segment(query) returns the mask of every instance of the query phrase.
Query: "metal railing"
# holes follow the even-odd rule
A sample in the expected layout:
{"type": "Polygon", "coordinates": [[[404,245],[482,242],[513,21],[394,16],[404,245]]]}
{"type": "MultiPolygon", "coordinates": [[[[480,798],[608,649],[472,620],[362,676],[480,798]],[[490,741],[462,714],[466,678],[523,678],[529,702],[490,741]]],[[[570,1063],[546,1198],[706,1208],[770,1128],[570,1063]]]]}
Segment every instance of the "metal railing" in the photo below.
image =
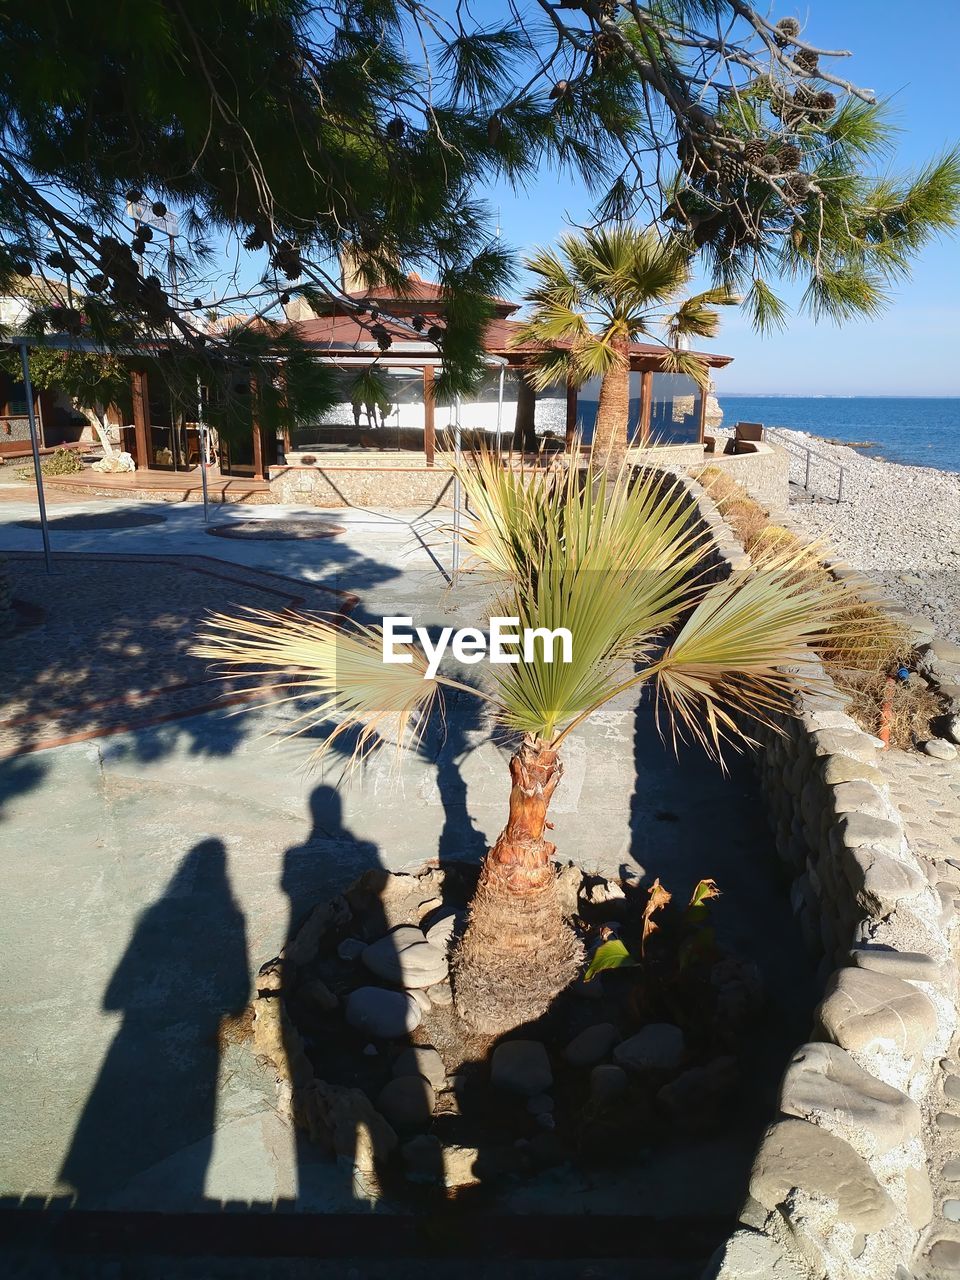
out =
{"type": "Polygon", "coordinates": [[[832,501],[838,503],[843,501],[845,469],[842,464],[784,434],[787,428],[767,427],[765,431],[765,440],[782,447],[788,456],[790,467],[790,483],[804,492],[808,500],[832,501]]]}

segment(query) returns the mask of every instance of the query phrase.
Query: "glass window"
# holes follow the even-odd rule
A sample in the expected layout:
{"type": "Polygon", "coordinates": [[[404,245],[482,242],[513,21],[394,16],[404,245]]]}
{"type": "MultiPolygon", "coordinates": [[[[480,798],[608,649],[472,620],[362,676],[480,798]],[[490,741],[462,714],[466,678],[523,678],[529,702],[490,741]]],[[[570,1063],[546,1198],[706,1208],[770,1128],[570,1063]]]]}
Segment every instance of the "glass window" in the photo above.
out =
{"type": "Polygon", "coordinates": [[[23,381],[12,383],[9,393],[7,407],[8,416],[27,416],[28,412],[27,400],[23,381]]]}
{"type": "MultiPolygon", "coordinates": [[[[583,444],[591,444],[593,437],[602,383],[599,378],[593,378],[584,383],[578,391],[577,406],[577,425],[583,444]]],[[[628,442],[639,444],[637,437],[640,427],[640,421],[642,386],[642,372],[631,371],[629,378],[629,404],[627,430],[628,442]]]]}
{"type": "Polygon", "coordinates": [[[686,374],[654,373],[652,379],[650,430],[650,444],[660,444],[698,443],[700,431],[701,388],[686,374]]]}

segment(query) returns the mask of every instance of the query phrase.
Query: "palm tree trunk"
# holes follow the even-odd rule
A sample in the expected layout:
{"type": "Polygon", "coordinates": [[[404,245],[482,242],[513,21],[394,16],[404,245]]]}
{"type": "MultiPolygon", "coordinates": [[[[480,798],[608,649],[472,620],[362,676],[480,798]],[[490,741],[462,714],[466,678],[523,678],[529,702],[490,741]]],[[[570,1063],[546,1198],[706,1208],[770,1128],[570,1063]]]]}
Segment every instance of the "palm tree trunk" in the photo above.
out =
{"type": "Polygon", "coordinates": [[[454,962],[454,990],[457,1012],[475,1030],[496,1035],[542,1016],[559,993],[576,978],[583,955],[580,943],[562,917],[552,856],[556,847],[544,837],[549,803],[563,773],[557,750],[528,737],[510,760],[511,786],[508,823],[485,858],[465,934],[454,962]]]}
{"type": "Polygon", "coordinates": [[[629,366],[629,344],[625,338],[611,340],[611,345],[621,361],[604,375],[601,387],[593,439],[593,451],[596,462],[614,472],[618,470],[624,459],[627,445],[627,432],[629,412],[630,373],[629,366]]]}

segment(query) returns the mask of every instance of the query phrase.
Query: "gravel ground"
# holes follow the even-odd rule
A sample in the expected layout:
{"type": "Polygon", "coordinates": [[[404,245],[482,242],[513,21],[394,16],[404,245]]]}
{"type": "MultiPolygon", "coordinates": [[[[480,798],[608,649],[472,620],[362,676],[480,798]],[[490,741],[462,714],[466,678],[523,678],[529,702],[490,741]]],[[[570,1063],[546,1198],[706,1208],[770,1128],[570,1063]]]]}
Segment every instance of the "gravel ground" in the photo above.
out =
{"type": "Polygon", "coordinates": [[[960,643],[960,473],[901,465],[866,457],[855,449],[831,444],[802,432],[784,431],[786,435],[845,466],[844,502],[791,502],[790,515],[793,524],[830,542],[844,559],[880,583],[890,596],[936,625],[939,635],[960,643]]]}

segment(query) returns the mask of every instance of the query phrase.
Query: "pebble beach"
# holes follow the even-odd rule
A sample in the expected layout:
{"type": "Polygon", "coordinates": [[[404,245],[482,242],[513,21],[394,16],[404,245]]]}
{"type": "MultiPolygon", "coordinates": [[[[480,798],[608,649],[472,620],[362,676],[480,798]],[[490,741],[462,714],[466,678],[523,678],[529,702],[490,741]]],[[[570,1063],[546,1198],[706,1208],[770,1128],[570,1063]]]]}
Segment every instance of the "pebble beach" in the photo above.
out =
{"type": "Polygon", "coordinates": [[[894,600],[933,623],[941,636],[960,643],[960,473],[898,464],[868,457],[855,448],[831,443],[802,431],[785,431],[781,434],[844,466],[844,500],[840,503],[828,501],[791,501],[790,514],[793,525],[830,542],[842,558],[882,585],[894,600]]]}

